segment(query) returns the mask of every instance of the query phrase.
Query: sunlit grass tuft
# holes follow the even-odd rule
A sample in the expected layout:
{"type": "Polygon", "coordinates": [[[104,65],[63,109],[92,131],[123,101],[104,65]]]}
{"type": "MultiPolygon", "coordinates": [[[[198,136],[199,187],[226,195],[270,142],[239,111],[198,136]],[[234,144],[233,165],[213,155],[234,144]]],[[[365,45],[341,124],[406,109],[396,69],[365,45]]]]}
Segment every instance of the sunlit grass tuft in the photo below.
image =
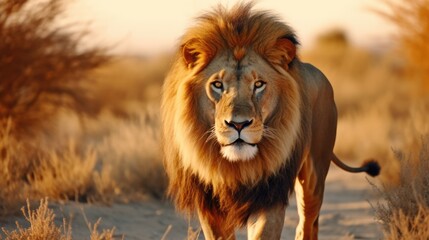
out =
{"type": "Polygon", "coordinates": [[[31,166],[30,158],[24,153],[25,146],[14,137],[11,133],[11,121],[9,120],[4,128],[0,128],[0,205],[0,216],[13,213],[20,207],[20,203],[22,203],[23,197],[25,190],[25,180],[26,174],[31,166]]]}
{"type": "Polygon", "coordinates": [[[380,190],[382,197],[382,201],[375,207],[376,211],[377,217],[381,222],[384,228],[386,239],[398,240],[401,239],[429,239],[429,229],[426,227],[429,221],[429,190],[427,187],[429,184],[429,135],[421,139],[419,151],[413,152],[397,152],[396,155],[400,162],[400,181],[398,185],[390,185],[386,182],[380,190]]]}
{"type": "Polygon", "coordinates": [[[83,154],[79,154],[74,143],[70,142],[69,147],[60,153],[53,151],[40,157],[37,167],[32,173],[29,178],[30,185],[37,195],[44,196],[48,196],[53,199],[76,200],[87,202],[90,195],[95,191],[94,184],[94,174],[96,171],[97,156],[95,151],[90,149],[83,154]]]}
{"type": "Polygon", "coordinates": [[[18,223],[16,223],[17,230],[9,231],[3,228],[3,231],[6,236],[6,240],[38,240],[49,239],[68,240],[72,240],[71,233],[71,226],[64,220],[62,226],[56,226],[54,222],[55,216],[53,210],[49,209],[47,199],[42,199],[40,202],[39,208],[35,210],[31,210],[30,203],[27,199],[27,208],[22,208],[22,212],[25,218],[30,225],[27,229],[18,223]]]}
{"type": "MultiPolygon", "coordinates": [[[[49,203],[47,198],[40,200],[40,204],[38,208],[34,210],[31,209],[30,202],[31,201],[27,200],[27,206],[21,209],[23,215],[27,222],[28,227],[23,226],[17,222],[15,230],[9,230],[2,228],[6,240],[46,240],[50,239],[54,240],[72,240],[72,225],[64,218],[62,219],[62,223],[59,227],[55,223],[56,216],[53,210],[49,208],[49,203]]],[[[90,240],[114,240],[115,228],[107,229],[103,229],[100,233],[98,229],[101,219],[98,219],[94,225],[89,222],[84,215],[89,230],[90,240]]]]}

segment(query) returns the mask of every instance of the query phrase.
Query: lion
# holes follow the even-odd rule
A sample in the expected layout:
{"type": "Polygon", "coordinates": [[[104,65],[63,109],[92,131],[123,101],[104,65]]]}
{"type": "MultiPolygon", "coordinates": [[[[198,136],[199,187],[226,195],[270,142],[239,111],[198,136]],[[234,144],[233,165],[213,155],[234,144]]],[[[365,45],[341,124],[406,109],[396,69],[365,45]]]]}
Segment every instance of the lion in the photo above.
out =
{"type": "Polygon", "coordinates": [[[344,170],[355,172],[366,172],[375,177],[381,169],[375,160],[367,161],[362,167],[352,168],[341,162],[333,152],[336,135],[337,113],[332,87],[322,72],[310,64],[301,62],[297,55],[298,40],[292,28],[280,21],[278,17],[269,12],[254,10],[252,3],[240,3],[230,9],[220,6],[196,19],[196,23],[183,35],[172,67],[164,82],[161,110],[165,159],[164,163],[169,180],[168,193],[179,211],[197,215],[206,239],[234,239],[235,228],[247,226],[249,239],[280,239],[288,198],[295,189],[300,220],[296,230],[296,239],[317,239],[319,213],[323,199],[324,184],[331,160],[344,170]]]}

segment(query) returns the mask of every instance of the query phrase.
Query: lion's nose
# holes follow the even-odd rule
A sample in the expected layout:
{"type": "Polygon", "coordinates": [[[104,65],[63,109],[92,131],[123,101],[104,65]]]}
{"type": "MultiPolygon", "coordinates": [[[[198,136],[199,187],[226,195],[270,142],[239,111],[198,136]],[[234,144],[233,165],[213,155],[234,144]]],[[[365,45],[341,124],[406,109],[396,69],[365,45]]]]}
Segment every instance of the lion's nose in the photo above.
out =
{"type": "Polygon", "coordinates": [[[229,121],[229,122],[225,120],[225,123],[226,125],[235,129],[239,132],[243,129],[249,126],[253,123],[253,120],[248,120],[241,122],[229,121]]]}

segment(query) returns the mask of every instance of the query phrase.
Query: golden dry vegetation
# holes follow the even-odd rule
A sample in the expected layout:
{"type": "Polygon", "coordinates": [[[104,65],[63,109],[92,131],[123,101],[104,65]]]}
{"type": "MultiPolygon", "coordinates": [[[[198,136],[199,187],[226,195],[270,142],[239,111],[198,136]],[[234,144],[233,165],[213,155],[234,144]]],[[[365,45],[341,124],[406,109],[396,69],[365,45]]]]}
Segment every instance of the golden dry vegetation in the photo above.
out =
{"type": "MultiPolygon", "coordinates": [[[[72,236],[71,232],[72,228],[71,224],[67,222],[67,220],[63,218],[63,223],[59,226],[55,225],[54,221],[55,217],[53,210],[49,208],[47,198],[40,200],[40,204],[38,208],[34,210],[31,209],[30,203],[27,199],[27,208],[23,207],[21,210],[26,220],[29,223],[29,227],[24,227],[17,223],[16,224],[17,229],[10,231],[6,229],[2,229],[6,240],[44,240],[48,239],[65,240],[71,240],[72,236]]],[[[111,240],[115,239],[114,236],[115,229],[103,229],[101,233],[97,230],[101,220],[100,219],[94,224],[87,222],[90,236],[89,240],[111,240]]]]}
{"type": "MultiPolygon", "coordinates": [[[[393,240],[402,239],[429,239],[429,232],[427,226],[429,222],[429,192],[427,187],[429,183],[429,134],[427,118],[429,111],[429,64],[426,58],[429,52],[429,48],[426,43],[429,39],[429,0],[403,1],[384,0],[385,5],[389,7],[387,11],[376,11],[396,26],[397,32],[395,39],[397,43],[396,53],[404,61],[405,71],[404,80],[409,82],[412,87],[407,94],[413,96],[408,103],[409,115],[404,121],[398,121],[406,128],[405,137],[407,145],[395,151],[400,167],[398,184],[393,187],[385,184],[379,189],[382,194],[382,201],[376,206],[377,216],[385,229],[385,238],[393,240]]],[[[398,97],[397,101],[402,101],[403,96],[398,97]]]]}
{"type": "MultiPolygon", "coordinates": [[[[50,0],[36,8],[28,7],[38,1],[24,0],[6,0],[0,2],[0,36],[0,52],[5,54],[0,55],[0,209],[0,215],[5,216],[18,212],[27,199],[37,200],[49,197],[52,201],[65,200],[106,203],[151,198],[163,198],[166,182],[162,161],[160,142],[159,103],[163,79],[170,65],[169,55],[150,58],[117,56],[109,57],[99,48],[79,49],[82,34],[65,33],[53,27],[52,22],[62,13],[62,0],[50,0]]],[[[356,46],[349,42],[344,31],[337,30],[321,34],[314,46],[300,50],[300,56],[304,61],[311,62],[325,73],[333,85],[339,114],[337,141],[335,150],[340,157],[356,165],[370,156],[382,164],[381,183],[378,187],[383,201],[374,205],[388,239],[413,239],[417,236],[429,236],[420,226],[428,224],[429,200],[427,171],[429,171],[429,125],[426,120],[429,113],[429,96],[427,63],[422,56],[429,54],[426,44],[429,36],[428,0],[420,0],[408,5],[396,5],[386,2],[394,11],[381,14],[388,17],[400,30],[393,45],[376,51],[356,46]],[[410,27],[412,23],[417,24],[422,30],[410,27]]],[[[47,200],[42,200],[39,209],[31,211],[29,205],[23,214],[37,232],[18,226],[16,231],[4,230],[5,239],[41,239],[45,236],[53,236],[57,239],[71,239],[71,231],[67,222],[60,226],[52,225],[53,212],[49,210],[47,200]],[[36,234],[40,238],[27,238],[28,234],[36,234]]],[[[114,230],[97,232],[97,223],[90,228],[91,239],[111,239],[114,230]]]]}

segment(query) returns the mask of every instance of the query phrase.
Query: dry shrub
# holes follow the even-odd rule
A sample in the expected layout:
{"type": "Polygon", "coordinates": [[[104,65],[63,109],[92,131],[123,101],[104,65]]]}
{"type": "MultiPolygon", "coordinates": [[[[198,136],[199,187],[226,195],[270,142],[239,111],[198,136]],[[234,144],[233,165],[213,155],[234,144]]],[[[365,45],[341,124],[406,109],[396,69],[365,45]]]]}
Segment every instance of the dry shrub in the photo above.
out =
{"type": "Polygon", "coordinates": [[[166,186],[166,178],[162,162],[162,155],[160,143],[159,108],[152,107],[146,110],[134,113],[131,118],[123,119],[118,119],[112,116],[103,116],[104,123],[97,122],[98,126],[105,124],[106,132],[102,141],[97,147],[102,163],[110,166],[115,170],[111,176],[123,192],[128,194],[141,193],[154,197],[159,198],[163,197],[166,186]]]}
{"type": "Polygon", "coordinates": [[[427,61],[427,56],[429,52],[429,0],[415,0],[411,1],[401,0],[381,0],[386,6],[389,9],[385,11],[379,10],[374,10],[380,15],[384,17],[392,23],[397,29],[396,38],[399,44],[398,49],[400,55],[404,58],[407,65],[407,72],[411,79],[417,79],[422,86],[426,93],[429,91],[429,82],[428,78],[429,74],[429,61],[427,61]]]}
{"type": "Polygon", "coordinates": [[[26,185],[25,184],[26,174],[31,167],[30,159],[24,154],[25,146],[16,139],[11,133],[11,121],[9,120],[4,128],[0,128],[0,201],[0,215],[6,215],[14,212],[19,209],[25,190],[26,185]]]}
{"type": "Polygon", "coordinates": [[[74,141],[70,140],[68,147],[63,147],[43,153],[39,152],[36,165],[32,171],[28,173],[27,177],[28,185],[28,191],[31,197],[37,198],[47,196],[52,199],[61,200],[73,200],[81,202],[97,202],[110,203],[121,192],[115,180],[112,176],[113,169],[111,165],[107,163],[101,163],[98,158],[98,150],[93,147],[85,146],[83,151],[77,146],[74,141]]]}
{"type": "MultiPolygon", "coordinates": [[[[92,145],[97,152],[100,163],[106,171],[100,171],[99,177],[102,186],[112,186],[109,182],[115,186],[114,193],[120,195],[120,201],[149,196],[162,199],[166,186],[166,178],[162,162],[162,155],[160,144],[159,104],[163,80],[170,63],[168,56],[163,55],[152,58],[119,56],[115,58],[108,64],[96,70],[93,75],[96,80],[93,86],[93,92],[103,108],[97,118],[85,118],[83,122],[84,134],[80,136],[80,143],[84,145],[92,145]]],[[[106,190],[112,192],[110,187],[106,190]]],[[[64,118],[67,121],[71,118],[64,118]]],[[[71,125],[66,122],[64,125],[71,125]]],[[[100,190],[104,188],[96,187],[100,190]]]]}
{"type": "Polygon", "coordinates": [[[68,146],[49,150],[41,146],[36,150],[28,150],[34,147],[25,144],[15,139],[14,135],[10,134],[10,127],[0,129],[0,176],[2,180],[0,182],[0,215],[6,215],[16,212],[25,198],[29,198],[33,199],[47,196],[52,199],[61,200],[76,200],[82,202],[93,201],[102,202],[110,202],[118,193],[118,189],[115,182],[111,176],[112,168],[108,165],[97,164],[98,160],[96,150],[92,148],[86,148],[86,150],[80,150],[73,141],[69,142],[68,146]]]}
{"type": "Polygon", "coordinates": [[[100,170],[93,173],[93,191],[89,197],[90,200],[95,202],[110,203],[121,196],[122,192],[121,188],[118,186],[118,182],[113,177],[114,169],[111,164],[103,163],[100,170]]]}
{"type": "MultiPolygon", "coordinates": [[[[16,224],[17,229],[10,231],[4,228],[2,228],[3,233],[5,234],[6,240],[45,240],[49,239],[62,240],[72,240],[72,227],[70,223],[63,218],[61,226],[57,226],[55,223],[55,215],[53,210],[48,207],[48,198],[40,200],[39,208],[35,210],[31,210],[30,201],[27,199],[27,208],[22,208],[21,210],[25,218],[29,224],[29,228],[26,228],[17,223],[16,224]]],[[[100,233],[98,229],[101,219],[98,219],[96,223],[93,225],[87,220],[85,214],[84,216],[90,232],[90,240],[115,240],[114,236],[115,228],[109,229],[103,229],[100,233]]]]}
{"type": "MultiPolygon", "coordinates": [[[[422,151],[419,136],[429,134],[429,127],[427,123],[427,116],[429,112],[429,100],[428,96],[429,88],[429,63],[426,58],[429,53],[429,47],[427,43],[429,40],[429,0],[423,0],[410,1],[400,0],[380,0],[386,8],[386,10],[374,9],[375,12],[389,21],[396,27],[396,33],[393,39],[396,40],[394,53],[397,62],[400,62],[403,67],[399,74],[401,81],[396,82],[391,103],[387,106],[391,112],[389,140],[395,144],[392,144],[394,149],[405,149],[414,153],[426,151],[424,146],[422,151]]],[[[413,157],[413,160],[403,160],[403,156],[397,158],[401,160],[401,172],[399,181],[403,184],[409,184],[412,178],[403,177],[403,171],[410,172],[410,170],[404,170],[404,161],[408,164],[413,166],[407,166],[410,168],[420,168],[420,164],[425,164],[426,159],[413,157]]],[[[392,209],[401,207],[393,204],[392,209]]],[[[404,216],[409,216],[406,211],[404,216]]],[[[413,206],[416,210],[420,208],[413,206]]]]}
{"type": "MultiPolygon", "coordinates": [[[[84,213],[82,209],[82,213],[88,228],[90,232],[90,240],[112,240],[116,239],[114,237],[115,230],[114,226],[112,229],[103,229],[101,233],[99,232],[98,228],[101,222],[101,218],[100,218],[93,224],[91,224],[88,220],[86,215],[85,212],[84,213]]],[[[124,236],[122,236],[122,239],[124,239],[124,236]]]]}
{"type": "MultiPolygon", "coordinates": [[[[84,118],[79,120],[71,115],[66,115],[58,119],[58,126],[73,126],[82,123],[84,130],[72,127],[72,131],[77,131],[69,134],[70,130],[62,129],[57,138],[72,138],[78,144],[76,153],[77,169],[86,166],[80,162],[87,158],[84,149],[89,147],[96,153],[97,159],[96,167],[92,169],[92,175],[90,196],[90,200],[106,202],[112,201],[127,201],[131,199],[139,199],[148,197],[163,198],[166,185],[166,178],[162,162],[162,152],[160,146],[159,106],[151,103],[150,106],[137,108],[133,107],[127,110],[126,115],[119,116],[108,109],[104,110],[95,118],[84,118]]],[[[56,154],[61,157],[57,163],[68,165],[67,161],[62,160],[67,148],[59,147],[56,154]]],[[[91,172],[84,170],[85,176],[91,172]]],[[[64,171],[69,167],[63,166],[64,171]]],[[[66,178],[69,173],[65,172],[66,178]]]]}
{"type": "Polygon", "coordinates": [[[429,154],[429,135],[421,139],[419,151],[408,154],[401,152],[397,152],[396,155],[400,162],[401,168],[399,185],[393,187],[385,183],[380,191],[384,200],[376,205],[376,215],[383,225],[385,231],[386,239],[429,239],[429,231],[427,227],[429,222],[429,190],[427,186],[429,186],[429,154]]]}
{"type": "Polygon", "coordinates": [[[36,195],[44,196],[48,196],[54,199],[69,199],[82,201],[86,202],[94,190],[94,174],[97,161],[95,150],[88,150],[85,155],[78,153],[74,143],[70,142],[68,149],[63,149],[63,152],[59,153],[54,151],[40,157],[39,162],[36,168],[30,175],[29,180],[32,190],[36,192],[36,195]]]}
{"type": "Polygon", "coordinates": [[[5,229],[2,229],[6,236],[6,240],[42,240],[49,239],[68,240],[72,240],[71,233],[71,226],[64,220],[62,225],[58,227],[54,224],[55,215],[52,210],[48,208],[48,199],[41,199],[39,208],[35,210],[31,210],[30,204],[27,199],[27,209],[22,208],[22,212],[25,218],[30,225],[28,228],[23,228],[20,224],[16,223],[17,227],[17,230],[9,231],[5,229]]]}
{"type": "MultiPolygon", "coordinates": [[[[89,230],[90,230],[90,240],[111,240],[115,239],[114,236],[115,230],[114,226],[112,229],[103,229],[101,233],[98,230],[99,225],[101,221],[101,218],[99,218],[93,226],[91,223],[87,222],[89,230]]],[[[121,238],[124,239],[124,238],[125,237],[121,238]]]]}
{"type": "Polygon", "coordinates": [[[87,146],[69,146],[56,132],[59,128],[53,122],[61,110],[68,109],[80,115],[91,115],[99,112],[98,102],[92,100],[90,89],[92,71],[108,62],[109,58],[105,53],[105,49],[85,45],[82,40],[87,33],[74,31],[76,24],[64,24],[62,17],[67,1],[63,0],[1,0],[0,6],[0,150],[0,215],[11,213],[21,201],[28,197],[33,198],[49,196],[55,199],[75,199],[85,201],[91,198],[106,198],[100,196],[112,190],[112,182],[108,180],[109,170],[101,166],[96,166],[97,160],[95,150],[86,150],[87,146]]]}
{"type": "Polygon", "coordinates": [[[30,0],[2,0],[0,4],[0,74],[1,78],[0,85],[0,123],[4,123],[7,119],[12,118],[13,130],[23,134],[34,133],[55,114],[58,107],[67,107],[76,110],[81,113],[93,113],[97,106],[91,105],[90,97],[85,90],[85,85],[88,79],[88,72],[106,62],[107,58],[101,48],[84,48],[81,39],[85,34],[71,32],[71,26],[65,26],[58,21],[64,9],[65,0],[48,0],[44,1],[30,0]]]}
{"type": "Polygon", "coordinates": [[[429,238],[429,228],[425,227],[429,222],[429,208],[425,208],[420,206],[418,206],[417,214],[413,216],[408,215],[402,211],[397,211],[392,215],[392,219],[390,221],[389,227],[387,231],[387,235],[385,239],[389,240],[408,239],[420,239],[424,240],[429,238]]]}

